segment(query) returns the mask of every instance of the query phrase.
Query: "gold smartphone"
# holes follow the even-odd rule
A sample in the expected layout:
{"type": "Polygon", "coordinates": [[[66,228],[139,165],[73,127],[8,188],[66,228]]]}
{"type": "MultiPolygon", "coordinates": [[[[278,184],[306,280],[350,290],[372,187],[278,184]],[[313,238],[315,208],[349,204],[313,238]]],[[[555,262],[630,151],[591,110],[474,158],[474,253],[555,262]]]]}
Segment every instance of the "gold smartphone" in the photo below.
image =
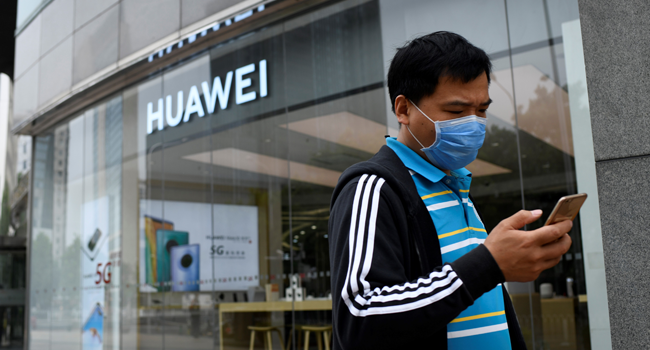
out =
{"type": "Polygon", "coordinates": [[[582,193],[573,195],[565,196],[559,199],[556,205],[545,224],[546,225],[551,225],[562,221],[569,220],[573,220],[577,215],[581,207],[584,203],[587,197],[587,193],[582,193]]]}

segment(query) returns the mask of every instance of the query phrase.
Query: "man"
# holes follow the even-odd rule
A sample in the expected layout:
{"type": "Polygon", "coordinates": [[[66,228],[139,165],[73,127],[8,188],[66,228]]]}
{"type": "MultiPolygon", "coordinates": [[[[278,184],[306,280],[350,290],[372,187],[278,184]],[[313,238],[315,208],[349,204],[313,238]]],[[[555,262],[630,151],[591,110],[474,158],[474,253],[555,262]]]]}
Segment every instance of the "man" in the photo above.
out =
{"type": "Polygon", "coordinates": [[[486,112],[491,102],[488,92],[491,64],[487,54],[458,35],[446,32],[438,32],[415,39],[399,49],[391,63],[388,75],[389,92],[394,112],[401,127],[397,138],[388,138],[387,143],[371,160],[352,166],[343,173],[333,194],[329,229],[332,278],[334,349],[526,349],[511,302],[502,283],[506,281],[526,282],[535,280],[542,271],[556,265],[572,244],[568,233],[573,223],[566,221],[532,231],[520,231],[523,226],[540,218],[541,210],[521,211],[501,222],[488,236],[469,193],[471,174],[463,168],[475,159],[484,139],[486,112]]]}

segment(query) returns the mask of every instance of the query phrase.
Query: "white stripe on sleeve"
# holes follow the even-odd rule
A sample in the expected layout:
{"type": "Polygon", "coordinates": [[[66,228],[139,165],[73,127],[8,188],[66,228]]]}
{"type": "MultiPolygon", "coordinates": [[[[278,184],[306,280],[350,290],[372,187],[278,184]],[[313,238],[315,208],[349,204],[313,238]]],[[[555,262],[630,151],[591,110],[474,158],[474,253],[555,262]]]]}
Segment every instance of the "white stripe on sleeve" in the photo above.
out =
{"type": "MultiPolygon", "coordinates": [[[[445,265],[441,271],[435,271],[413,283],[407,282],[399,285],[379,287],[372,290],[370,284],[366,278],[372,266],[377,220],[381,196],[381,189],[386,180],[374,176],[363,175],[360,179],[355,192],[349,235],[349,264],[341,295],[351,314],[360,317],[371,315],[386,314],[403,312],[419,308],[430,304],[442,299],[451,294],[463,284],[461,280],[449,265],[445,265]]],[[[459,205],[457,200],[453,205],[459,205]]]]}
{"type": "MultiPolygon", "coordinates": [[[[377,182],[373,193],[371,214],[369,222],[368,237],[368,242],[374,242],[375,236],[377,216],[381,188],[385,181],[382,177],[377,182]]],[[[370,269],[373,255],[374,251],[374,244],[368,244],[361,274],[360,279],[364,287],[364,294],[367,294],[370,290],[370,285],[365,279],[370,269]]]]}
{"type": "Polygon", "coordinates": [[[354,316],[363,317],[374,315],[390,314],[411,311],[434,303],[448,296],[458,289],[463,283],[461,279],[456,279],[451,285],[435,294],[428,297],[407,303],[396,305],[380,307],[373,307],[362,310],[357,310],[352,304],[347,304],[351,312],[354,316]]]}
{"type": "Polygon", "coordinates": [[[368,211],[368,207],[371,189],[372,185],[377,177],[375,175],[371,175],[364,187],[363,195],[360,203],[361,205],[361,210],[359,216],[358,228],[356,233],[357,237],[356,239],[357,243],[355,248],[355,252],[352,270],[350,280],[350,282],[353,294],[355,294],[360,290],[359,283],[364,286],[364,290],[370,287],[368,283],[362,280],[358,280],[355,278],[359,272],[359,268],[361,265],[361,257],[365,247],[363,244],[365,236],[366,222],[368,211]]]}
{"type": "Polygon", "coordinates": [[[342,292],[342,298],[344,299],[349,298],[347,287],[349,283],[350,273],[352,266],[352,260],[354,255],[354,251],[356,234],[356,228],[358,207],[359,199],[363,190],[364,185],[366,178],[369,176],[365,174],[359,179],[357,186],[353,202],[351,217],[351,224],[349,234],[349,257],[348,268],[344,285],[342,292]]]}

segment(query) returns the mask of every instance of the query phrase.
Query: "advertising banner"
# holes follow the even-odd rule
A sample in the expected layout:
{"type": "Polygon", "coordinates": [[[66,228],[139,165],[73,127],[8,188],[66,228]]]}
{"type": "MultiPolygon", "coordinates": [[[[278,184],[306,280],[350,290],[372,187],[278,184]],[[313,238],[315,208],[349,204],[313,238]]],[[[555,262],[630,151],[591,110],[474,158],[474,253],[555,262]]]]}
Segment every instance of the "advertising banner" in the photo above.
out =
{"type": "Polygon", "coordinates": [[[82,250],[82,298],[81,308],[82,322],[82,350],[103,350],[104,330],[104,319],[105,285],[110,283],[110,274],[111,265],[107,262],[109,258],[109,248],[107,242],[109,234],[108,221],[109,216],[108,209],[108,197],[103,197],[83,204],[83,233],[81,238],[82,250]]]}
{"type": "Polygon", "coordinates": [[[179,292],[206,291],[232,291],[245,290],[260,283],[255,277],[259,275],[258,238],[258,208],[254,206],[213,204],[173,201],[141,200],[142,225],[140,241],[140,292],[160,292],[164,291],[179,292]]]}

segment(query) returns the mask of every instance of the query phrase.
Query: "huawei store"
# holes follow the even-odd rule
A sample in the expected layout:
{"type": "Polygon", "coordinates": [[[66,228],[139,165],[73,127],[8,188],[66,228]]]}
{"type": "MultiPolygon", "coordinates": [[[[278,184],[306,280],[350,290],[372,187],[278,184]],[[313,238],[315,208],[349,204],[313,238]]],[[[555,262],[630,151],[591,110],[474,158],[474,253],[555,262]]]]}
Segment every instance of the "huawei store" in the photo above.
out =
{"type": "MultiPolygon", "coordinates": [[[[248,349],[252,340],[261,349],[269,332],[275,349],[291,340],[291,347],[304,347],[306,330],[312,329],[311,348],[331,334],[331,299],[327,227],[331,193],[341,173],[352,164],[369,159],[385,142],[385,134],[396,136],[398,125],[390,109],[385,82],[387,66],[397,47],[416,35],[442,30],[455,31],[488,52],[494,65],[486,139],[476,161],[468,167],[473,174],[471,193],[482,213],[488,232],[500,221],[522,208],[540,208],[549,213],[559,197],[577,192],[575,160],[578,146],[573,130],[587,107],[577,1],[532,1],[524,7],[520,1],[442,2],[407,1],[409,6],[382,0],[321,1],[317,6],[287,7],[280,18],[266,19],[275,2],[251,11],[245,29],[188,55],[177,55],[181,47],[194,45],[236,23],[222,22],[151,55],[143,66],[157,67],[111,96],[75,112],[35,137],[30,244],[29,349],[248,349]],[[467,22],[464,13],[470,9],[483,13],[476,22],[467,22]]],[[[529,284],[507,284],[529,349],[591,349],[590,323],[599,307],[589,305],[579,218],[571,233],[574,244],[559,264],[529,284]]]]}

